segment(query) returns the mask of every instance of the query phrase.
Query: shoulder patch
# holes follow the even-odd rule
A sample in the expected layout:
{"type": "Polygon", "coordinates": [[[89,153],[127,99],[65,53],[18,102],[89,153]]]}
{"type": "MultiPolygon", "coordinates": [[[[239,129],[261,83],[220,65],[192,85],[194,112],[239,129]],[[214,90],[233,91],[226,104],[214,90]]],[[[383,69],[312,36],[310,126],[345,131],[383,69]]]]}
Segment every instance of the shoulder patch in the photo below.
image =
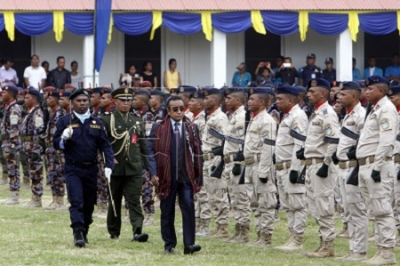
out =
{"type": "Polygon", "coordinates": [[[333,135],[333,131],[330,125],[331,124],[326,124],[328,125],[324,128],[325,136],[331,136],[333,135]]]}
{"type": "Polygon", "coordinates": [[[323,112],[324,115],[327,115],[328,114],[328,110],[326,109],[324,109],[323,112]]]}
{"type": "Polygon", "coordinates": [[[387,131],[392,129],[392,124],[389,118],[385,117],[381,119],[380,123],[380,127],[381,131],[387,131]]]}

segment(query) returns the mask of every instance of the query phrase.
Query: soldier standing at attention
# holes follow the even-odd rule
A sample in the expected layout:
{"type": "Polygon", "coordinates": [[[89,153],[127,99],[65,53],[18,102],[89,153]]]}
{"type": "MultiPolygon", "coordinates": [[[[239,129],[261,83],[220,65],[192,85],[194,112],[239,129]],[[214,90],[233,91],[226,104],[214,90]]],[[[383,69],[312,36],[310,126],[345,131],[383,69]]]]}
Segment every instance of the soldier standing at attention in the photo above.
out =
{"type": "Polygon", "coordinates": [[[53,144],[53,135],[56,129],[56,124],[60,118],[64,116],[66,112],[62,107],[58,105],[60,94],[58,91],[54,91],[54,88],[47,87],[48,92],[47,100],[47,106],[51,108],[51,111],[49,115],[49,120],[46,131],[45,136],[46,150],[45,152],[48,164],[47,169],[47,183],[50,184],[53,199],[49,206],[45,207],[46,210],[55,210],[63,207],[64,203],[65,187],[64,168],[63,170],[64,162],[64,156],[62,150],[55,150],[53,144]]]}
{"type": "Polygon", "coordinates": [[[214,232],[210,234],[210,237],[214,235],[219,238],[225,238],[229,237],[229,219],[228,215],[229,211],[228,188],[227,182],[220,177],[211,177],[211,174],[223,159],[223,148],[225,135],[229,122],[227,117],[220,107],[222,103],[223,97],[220,89],[212,88],[208,88],[203,90],[204,96],[203,105],[207,114],[206,123],[202,137],[202,148],[204,164],[203,169],[204,185],[209,198],[210,206],[212,212],[215,218],[216,227],[214,232]]]}
{"type": "Polygon", "coordinates": [[[396,142],[396,137],[398,133],[399,121],[398,114],[395,106],[390,101],[387,96],[389,82],[384,78],[374,75],[366,79],[366,84],[368,88],[366,92],[366,97],[373,107],[367,117],[357,146],[356,155],[360,166],[359,173],[359,186],[364,199],[371,214],[374,218],[375,238],[377,249],[375,256],[364,262],[371,265],[381,265],[396,264],[396,259],[394,251],[396,233],[392,205],[391,206],[394,181],[394,164],[391,157],[393,153],[393,147],[396,142]]]}
{"type": "MultiPolygon", "coordinates": [[[[208,195],[204,187],[194,196],[195,209],[196,227],[196,236],[205,236],[210,233],[209,224],[210,226],[211,212],[210,205],[208,195]]],[[[199,130],[199,134],[200,140],[204,134],[205,122],[205,113],[203,109],[204,108],[203,104],[204,96],[203,92],[195,92],[191,94],[189,104],[189,111],[193,114],[192,123],[196,124],[199,130]]]]}
{"type": "MultiPolygon", "coordinates": [[[[30,188],[30,177],[29,170],[28,159],[22,149],[20,149],[19,154],[19,160],[20,164],[22,167],[23,172],[22,187],[26,188],[30,188]]],[[[25,103],[25,92],[22,87],[17,87],[18,91],[17,102],[21,109],[22,119],[24,119],[28,113],[26,104],[25,103]]]]}
{"type": "Polygon", "coordinates": [[[164,118],[166,116],[166,112],[165,108],[162,107],[165,99],[165,94],[161,91],[157,90],[154,90],[150,92],[151,97],[150,95],[149,105],[154,115],[154,121],[157,122],[161,122],[164,118]]]}
{"type": "Polygon", "coordinates": [[[1,202],[1,204],[11,205],[19,203],[20,176],[19,171],[19,151],[21,147],[21,144],[19,136],[19,131],[22,120],[22,112],[20,107],[16,101],[18,93],[18,89],[13,86],[5,86],[3,89],[3,99],[5,103],[4,116],[1,125],[2,145],[3,155],[7,163],[8,177],[9,177],[10,195],[8,199],[1,202]]]}
{"type": "Polygon", "coordinates": [[[307,212],[305,208],[306,201],[304,180],[299,177],[302,171],[301,161],[296,157],[296,153],[304,144],[308,121],[307,114],[298,106],[298,100],[299,90],[295,87],[285,85],[277,89],[277,107],[283,113],[283,117],[279,127],[276,141],[275,154],[276,161],[275,166],[281,208],[286,211],[290,238],[287,243],[277,249],[291,251],[302,250],[304,235],[307,224],[307,212]]]}
{"type": "MultiPolygon", "coordinates": [[[[7,185],[8,183],[8,175],[7,164],[3,154],[3,151],[0,144],[0,161],[1,164],[2,176],[0,180],[0,185],[7,185]]],[[[4,109],[5,105],[3,100],[2,91],[0,91],[0,120],[2,120],[4,116],[4,109]]],[[[0,142],[1,144],[1,134],[0,136],[0,142]]]]}
{"type": "Polygon", "coordinates": [[[340,101],[342,106],[346,108],[346,115],[343,119],[339,136],[339,143],[336,151],[332,156],[333,162],[339,166],[338,173],[338,177],[340,184],[341,196],[344,209],[344,215],[346,223],[344,229],[348,229],[350,253],[341,258],[345,261],[360,261],[367,258],[366,254],[368,241],[368,218],[366,206],[361,194],[358,184],[358,175],[353,173],[358,166],[354,152],[351,152],[357,143],[360,133],[363,129],[366,112],[360,102],[361,89],[358,82],[343,82],[342,88],[340,92],[340,101]],[[349,156],[350,152],[353,155],[349,156]]]}
{"type": "Polygon", "coordinates": [[[41,96],[39,91],[32,87],[29,87],[26,91],[25,100],[25,104],[27,108],[27,114],[24,118],[21,125],[20,133],[22,144],[22,149],[28,161],[30,178],[32,181],[32,200],[26,204],[25,207],[42,207],[42,202],[41,197],[43,193],[43,185],[42,181],[43,177],[42,160],[41,156],[42,148],[39,143],[39,139],[44,131],[45,127],[43,113],[41,107],[41,96]]]}
{"type": "Polygon", "coordinates": [[[330,83],[323,79],[311,79],[308,84],[308,96],[310,103],[315,105],[315,111],[311,116],[305,143],[304,153],[297,158],[305,160],[306,170],[306,176],[305,180],[309,207],[311,214],[316,220],[319,226],[320,242],[319,248],[314,251],[306,254],[308,257],[316,258],[335,257],[334,242],[336,237],[334,219],[334,198],[333,193],[336,183],[336,176],[332,174],[336,171],[329,168],[331,164],[332,160],[331,156],[336,150],[338,142],[339,130],[339,126],[337,116],[335,112],[328,102],[330,87],[330,83]]]}
{"type": "MultiPolygon", "coordinates": [[[[251,246],[267,247],[271,247],[271,239],[274,228],[275,214],[275,208],[277,203],[274,170],[272,159],[275,142],[277,125],[274,119],[267,112],[266,107],[269,103],[272,91],[268,88],[249,88],[248,110],[253,113],[246,131],[244,152],[245,162],[245,176],[246,191],[250,201],[255,200],[258,205],[255,220],[258,238],[251,246]]],[[[246,206],[245,219],[250,220],[251,211],[250,206],[246,206]]]]}
{"type": "Polygon", "coordinates": [[[97,117],[103,113],[101,107],[101,92],[102,88],[92,88],[94,89],[90,89],[91,95],[90,101],[91,107],[91,111],[93,116],[97,117]]]}
{"type": "Polygon", "coordinates": [[[83,89],[79,89],[69,96],[74,110],[69,114],[59,119],[56,125],[56,131],[53,138],[53,144],[56,149],[63,149],[65,158],[65,180],[67,185],[68,197],[71,206],[69,209],[74,238],[74,244],[78,247],[84,247],[88,242],[87,236],[90,224],[93,222],[92,216],[96,199],[98,166],[97,159],[98,151],[104,153],[105,161],[105,175],[109,180],[114,166],[114,159],[112,147],[106,135],[106,132],[100,120],[90,115],[89,106],[89,93],[83,89]]]}
{"type": "Polygon", "coordinates": [[[114,157],[115,167],[112,176],[107,180],[110,182],[111,190],[110,192],[114,201],[117,215],[115,218],[111,202],[109,205],[107,220],[107,225],[108,231],[112,239],[118,238],[121,231],[121,210],[122,196],[124,195],[128,203],[130,220],[132,226],[133,236],[132,241],[145,242],[148,240],[148,234],[142,232],[143,222],[143,218],[142,209],[140,203],[140,194],[143,182],[142,175],[142,170],[147,169],[146,146],[146,141],[144,131],[143,120],[139,117],[129,112],[131,105],[133,89],[129,88],[120,88],[112,92],[112,96],[116,99],[116,109],[114,112],[105,114],[101,119],[103,122],[114,152],[114,157]]]}
{"type": "MultiPolygon", "coordinates": [[[[108,210],[107,204],[109,200],[109,196],[108,187],[107,181],[104,175],[104,161],[103,157],[101,153],[99,153],[98,158],[99,166],[97,186],[97,212],[93,215],[99,218],[107,218],[107,208],[108,210]]],[[[99,103],[100,103],[101,99],[103,96],[107,98],[106,102],[109,102],[107,97],[111,97],[111,91],[113,90],[101,87],[90,90],[92,91],[91,102],[93,99],[96,105],[97,105],[92,112],[93,117],[101,118],[104,114],[108,114],[113,111],[115,107],[113,102],[104,108],[100,107],[99,103]],[[103,111],[107,109],[109,111],[103,111]]],[[[103,98],[103,103],[105,102],[103,98]]]]}
{"type": "Polygon", "coordinates": [[[239,184],[239,181],[242,170],[241,163],[244,162],[237,159],[239,153],[243,155],[244,134],[246,110],[245,110],[244,106],[246,99],[243,88],[227,88],[224,90],[225,98],[225,105],[228,111],[228,116],[229,124],[227,128],[227,132],[225,137],[224,156],[225,167],[223,173],[223,178],[229,185],[229,193],[232,207],[234,211],[235,225],[235,234],[225,242],[232,243],[247,243],[249,240],[249,230],[250,222],[244,214],[250,203],[249,199],[246,194],[246,188],[245,184],[239,184]]]}
{"type": "MultiPolygon", "coordinates": [[[[133,105],[134,111],[137,116],[142,118],[144,124],[145,132],[145,137],[149,137],[152,126],[155,121],[154,119],[154,115],[149,108],[148,104],[150,99],[150,95],[148,91],[144,90],[139,90],[134,93],[133,101],[133,105]]],[[[143,225],[153,225],[154,221],[154,212],[153,185],[150,177],[146,167],[143,166],[142,171],[143,179],[142,202],[143,207],[145,214],[143,225]]]]}
{"type": "MultiPolygon", "coordinates": [[[[394,196],[395,204],[393,210],[396,223],[396,227],[398,231],[398,238],[396,242],[396,246],[400,246],[400,137],[398,134],[396,137],[396,143],[393,152],[393,156],[395,164],[394,183],[394,196]]],[[[396,86],[391,86],[388,95],[390,99],[397,109],[398,115],[400,118],[400,85],[394,85],[396,86]]],[[[400,128],[400,122],[399,125],[400,128]]]]}
{"type": "Polygon", "coordinates": [[[198,90],[195,87],[186,85],[185,85],[181,86],[177,89],[177,95],[181,97],[184,103],[185,109],[185,116],[190,120],[194,119],[193,118],[193,114],[189,109],[189,107],[190,95],[198,90]]]}

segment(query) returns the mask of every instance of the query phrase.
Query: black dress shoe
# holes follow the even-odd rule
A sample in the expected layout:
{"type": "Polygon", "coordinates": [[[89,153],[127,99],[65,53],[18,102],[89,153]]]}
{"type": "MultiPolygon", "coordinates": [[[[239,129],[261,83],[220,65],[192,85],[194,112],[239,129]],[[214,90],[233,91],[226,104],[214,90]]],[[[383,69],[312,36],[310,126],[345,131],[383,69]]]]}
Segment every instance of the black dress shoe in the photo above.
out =
{"type": "Polygon", "coordinates": [[[190,254],[192,254],[201,250],[201,246],[199,245],[187,245],[189,246],[185,246],[184,249],[184,253],[185,255],[190,254]]]}
{"type": "Polygon", "coordinates": [[[139,242],[147,242],[147,241],[149,237],[149,235],[145,233],[140,233],[142,234],[135,234],[133,238],[132,237],[132,242],[136,241],[139,242]]]}
{"type": "Polygon", "coordinates": [[[110,235],[110,238],[113,239],[117,239],[120,237],[116,235],[110,235]]]}
{"type": "Polygon", "coordinates": [[[77,230],[75,231],[74,232],[74,244],[75,246],[80,248],[85,246],[85,242],[84,237],[82,230],[77,230]]]}
{"type": "Polygon", "coordinates": [[[164,252],[164,254],[174,254],[175,250],[174,252],[174,248],[168,248],[170,249],[165,249],[164,252]]]}

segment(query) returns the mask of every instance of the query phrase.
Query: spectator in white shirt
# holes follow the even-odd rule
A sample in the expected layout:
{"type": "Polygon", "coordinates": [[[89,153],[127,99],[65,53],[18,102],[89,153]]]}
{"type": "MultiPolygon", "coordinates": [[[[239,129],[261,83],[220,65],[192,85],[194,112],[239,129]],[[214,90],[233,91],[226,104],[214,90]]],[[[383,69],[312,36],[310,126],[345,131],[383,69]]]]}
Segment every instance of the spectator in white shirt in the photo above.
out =
{"type": "Polygon", "coordinates": [[[76,61],[72,61],[71,64],[71,84],[77,89],[82,87],[82,76],[77,72],[78,68],[78,63],[76,61]]]}
{"type": "Polygon", "coordinates": [[[34,55],[31,56],[31,66],[26,67],[24,73],[24,80],[26,87],[33,87],[36,89],[44,88],[45,86],[45,82],[47,77],[46,72],[43,67],[42,68],[39,64],[40,61],[38,56],[34,54],[34,55]]]}
{"type": "Polygon", "coordinates": [[[9,58],[4,62],[6,62],[4,65],[4,69],[0,69],[0,76],[1,86],[15,86],[18,84],[19,80],[16,72],[12,67],[14,63],[14,60],[10,58],[9,58]]]}

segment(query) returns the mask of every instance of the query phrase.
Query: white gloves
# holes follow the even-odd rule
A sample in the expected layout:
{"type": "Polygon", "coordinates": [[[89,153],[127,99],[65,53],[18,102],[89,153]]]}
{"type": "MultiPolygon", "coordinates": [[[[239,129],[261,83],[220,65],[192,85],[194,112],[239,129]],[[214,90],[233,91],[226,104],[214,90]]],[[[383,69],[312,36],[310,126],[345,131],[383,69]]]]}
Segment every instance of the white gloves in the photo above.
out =
{"type": "Polygon", "coordinates": [[[106,167],[104,170],[105,176],[109,184],[111,182],[111,178],[112,170],[110,168],[106,167]]]}
{"type": "Polygon", "coordinates": [[[70,127],[66,127],[68,128],[65,128],[62,134],[61,138],[64,140],[70,139],[71,138],[73,133],[73,129],[70,127]]]}

